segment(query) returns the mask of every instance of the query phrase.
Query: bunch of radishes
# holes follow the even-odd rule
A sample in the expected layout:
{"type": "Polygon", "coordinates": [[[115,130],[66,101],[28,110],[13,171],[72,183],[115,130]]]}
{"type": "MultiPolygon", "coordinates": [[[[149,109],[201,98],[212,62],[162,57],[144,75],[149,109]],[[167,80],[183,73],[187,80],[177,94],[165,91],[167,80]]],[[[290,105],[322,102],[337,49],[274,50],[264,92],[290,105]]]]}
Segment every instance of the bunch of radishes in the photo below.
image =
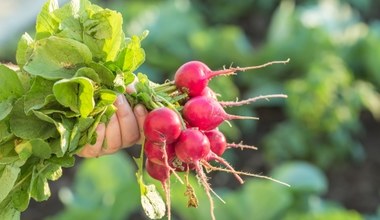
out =
{"type": "MultiPolygon", "coordinates": [[[[174,75],[174,84],[179,92],[187,94],[187,98],[182,102],[180,109],[168,106],[156,108],[149,112],[144,125],[144,132],[145,136],[144,151],[146,158],[145,166],[148,173],[151,177],[160,181],[166,193],[166,197],[168,212],[168,217],[170,220],[170,186],[169,178],[171,174],[175,174],[179,178],[176,172],[181,172],[195,170],[197,176],[204,187],[210,201],[212,219],[214,219],[213,208],[213,203],[210,192],[213,192],[207,181],[203,168],[226,171],[234,174],[240,183],[244,183],[239,174],[251,175],[252,174],[235,171],[226,160],[221,157],[225,150],[229,147],[235,147],[256,149],[254,147],[241,144],[227,143],[225,136],[219,131],[218,127],[222,122],[234,119],[258,119],[254,117],[232,115],[225,112],[223,107],[228,106],[236,106],[249,103],[258,99],[274,97],[287,97],[283,94],[257,97],[242,101],[226,102],[217,101],[217,96],[208,86],[208,82],[211,78],[216,76],[233,74],[237,71],[244,71],[250,69],[258,68],[278,62],[284,63],[288,61],[277,61],[268,63],[263,65],[243,68],[232,68],[215,71],[210,70],[204,63],[197,61],[190,61],[181,66],[174,75]],[[208,162],[212,160],[217,161],[226,168],[214,167],[208,162]]],[[[193,207],[197,204],[189,204],[193,207]]]]}

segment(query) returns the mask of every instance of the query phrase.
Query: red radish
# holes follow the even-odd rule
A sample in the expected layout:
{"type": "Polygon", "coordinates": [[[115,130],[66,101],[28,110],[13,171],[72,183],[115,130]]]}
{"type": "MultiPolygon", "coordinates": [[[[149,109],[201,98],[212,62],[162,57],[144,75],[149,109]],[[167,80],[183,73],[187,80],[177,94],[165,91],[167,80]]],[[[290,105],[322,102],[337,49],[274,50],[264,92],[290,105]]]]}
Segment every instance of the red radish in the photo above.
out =
{"type": "Polygon", "coordinates": [[[257,150],[257,148],[253,146],[246,145],[239,143],[240,144],[232,143],[227,143],[226,139],[223,133],[220,131],[216,129],[212,129],[214,130],[204,131],[204,133],[207,137],[210,143],[210,150],[218,156],[222,156],[222,155],[226,149],[230,147],[235,148],[245,148],[257,150]]]}
{"type": "Polygon", "coordinates": [[[197,129],[189,128],[182,131],[181,134],[175,143],[175,152],[177,156],[182,162],[190,164],[196,164],[207,156],[210,150],[210,144],[206,136],[200,131],[197,129]]]}
{"type": "Polygon", "coordinates": [[[164,142],[154,142],[149,139],[148,138],[145,142],[144,147],[144,152],[146,156],[151,162],[159,164],[164,166],[166,165],[165,160],[165,153],[167,156],[167,158],[171,158],[175,156],[174,148],[173,144],[167,144],[164,142]]]}
{"type": "Polygon", "coordinates": [[[227,145],[227,142],[225,137],[223,133],[215,129],[212,130],[204,132],[208,139],[210,143],[210,150],[214,153],[219,156],[223,156],[222,155],[226,149],[227,145]]]}
{"type": "Polygon", "coordinates": [[[217,100],[217,96],[218,96],[220,95],[216,93],[209,87],[207,87],[202,91],[201,96],[206,96],[214,99],[217,100]]]}
{"type": "Polygon", "coordinates": [[[162,108],[155,109],[149,112],[144,122],[144,133],[147,139],[157,142],[164,142],[167,144],[173,143],[177,139],[181,132],[181,122],[178,114],[174,111],[166,107],[160,107],[162,108]]]}
{"type": "Polygon", "coordinates": [[[160,182],[164,182],[169,178],[170,174],[170,169],[163,165],[162,165],[155,163],[148,159],[146,159],[146,169],[149,175],[153,178],[160,181],[160,182]]]}
{"type": "Polygon", "coordinates": [[[196,172],[200,181],[204,188],[208,197],[210,204],[210,208],[211,218],[215,220],[215,216],[213,211],[214,205],[212,197],[210,192],[214,192],[210,186],[207,181],[207,177],[204,172],[201,164],[206,158],[210,151],[210,144],[206,136],[202,132],[197,129],[189,128],[182,131],[181,134],[175,144],[175,151],[178,158],[185,163],[190,164],[188,165],[193,165],[196,172]]]}
{"type": "Polygon", "coordinates": [[[170,189],[170,172],[169,167],[158,164],[153,162],[148,159],[146,159],[146,161],[145,165],[147,173],[153,178],[159,181],[160,181],[165,193],[166,198],[166,202],[168,219],[169,220],[171,219],[171,208],[170,189]]]}
{"type": "Polygon", "coordinates": [[[223,122],[227,120],[240,119],[259,119],[255,117],[244,116],[240,116],[228,114],[224,111],[223,107],[215,100],[211,98],[203,96],[198,96],[192,98],[188,100],[184,106],[183,111],[183,116],[190,126],[197,127],[201,130],[211,130],[219,126],[223,122]]]}
{"type": "Polygon", "coordinates": [[[181,90],[188,93],[190,97],[199,96],[208,84],[208,81],[212,78],[219,75],[228,75],[233,74],[238,71],[244,71],[252,69],[256,69],[260,68],[277,63],[288,63],[289,59],[286,61],[275,61],[264,64],[263,65],[247,67],[240,68],[240,67],[233,68],[233,67],[226,69],[216,71],[212,71],[207,65],[199,61],[191,61],[186,63],[179,67],[175,74],[174,79],[176,86],[181,90]]]}

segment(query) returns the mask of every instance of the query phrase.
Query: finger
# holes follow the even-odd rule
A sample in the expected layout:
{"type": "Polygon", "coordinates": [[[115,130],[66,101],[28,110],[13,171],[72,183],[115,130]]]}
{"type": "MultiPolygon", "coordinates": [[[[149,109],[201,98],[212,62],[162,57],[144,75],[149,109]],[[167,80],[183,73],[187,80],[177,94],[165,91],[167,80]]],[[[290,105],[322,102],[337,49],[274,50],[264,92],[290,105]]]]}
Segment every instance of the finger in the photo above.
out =
{"type": "Polygon", "coordinates": [[[138,142],[140,145],[144,139],[144,134],[143,127],[145,119],[148,113],[146,109],[143,105],[139,104],[135,106],[134,111],[136,118],[140,134],[140,138],[138,142]]]}
{"type": "Polygon", "coordinates": [[[135,84],[136,84],[138,80],[137,77],[135,77],[133,82],[132,82],[126,86],[126,93],[131,94],[136,92],[135,84]]]}
{"type": "Polygon", "coordinates": [[[122,143],[121,142],[121,136],[119,123],[116,114],[114,114],[110,119],[106,127],[105,136],[105,140],[102,148],[101,151],[102,154],[110,154],[114,153],[121,148],[122,143]]]}
{"type": "Polygon", "coordinates": [[[139,139],[140,135],[138,128],[137,122],[134,114],[131,108],[124,95],[119,95],[115,103],[115,105],[117,108],[116,114],[118,119],[119,124],[122,143],[122,147],[127,147],[131,146],[136,143],[139,139]]]}
{"type": "Polygon", "coordinates": [[[82,150],[77,154],[79,156],[88,158],[92,157],[96,157],[100,156],[100,154],[103,143],[105,136],[105,129],[106,131],[105,125],[106,124],[102,123],[98,125],[96,129],[97,137],[96,142],[94,145],[88,144],[86,144],[82,150]]]}

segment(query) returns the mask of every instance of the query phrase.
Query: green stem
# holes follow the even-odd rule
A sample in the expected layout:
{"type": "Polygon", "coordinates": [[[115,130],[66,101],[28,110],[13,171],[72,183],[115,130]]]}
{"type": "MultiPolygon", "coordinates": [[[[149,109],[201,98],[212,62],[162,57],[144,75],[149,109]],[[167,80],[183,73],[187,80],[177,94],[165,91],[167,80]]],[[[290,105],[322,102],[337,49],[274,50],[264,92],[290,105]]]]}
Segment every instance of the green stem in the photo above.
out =
{"type": "Polygon", "coordinates": [[[169,108],[175,111],[180,117],[179,116],[182,126],[182,128],[185,129],[186,127],[186,125],[180,113],[174,105],[163,97],[158,95],[157,93],[157,95],[167,106],[169,108]]]}
{"type": "Polygon", "coordinates": [[[170,86],[162,87],[155,87],[154,90],[156,92],[160,92],[169,93],[173,92],[177,90],[177,87],[174,85],[168,85],[170,86]]]}

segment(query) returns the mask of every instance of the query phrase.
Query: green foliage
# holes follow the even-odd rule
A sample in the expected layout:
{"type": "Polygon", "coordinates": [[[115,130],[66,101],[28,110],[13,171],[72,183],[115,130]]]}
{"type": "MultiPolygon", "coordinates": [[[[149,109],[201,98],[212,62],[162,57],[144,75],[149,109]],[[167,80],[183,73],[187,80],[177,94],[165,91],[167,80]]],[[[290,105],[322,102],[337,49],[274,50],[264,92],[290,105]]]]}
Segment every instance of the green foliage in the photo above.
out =
{"type": "Polygon", "coordinates": [[[66,188],[61,189],[59,193],[61,199],[65,205],[65,209],[56,216],[48,218],[52,220],[67,219],[80,219],[84,218],[99,219],[124,219],[135,211],[141,207],[139,199],[139,190],[138,185],[135,179],[135,169],[132,161],[122,153],[118,154],[85,160],[81,164],[76,172],[76,176],[74,180],[73,185],[70,189],[66,188]]]}
{"type": "MultiPolygon", "coordinates": [[[[0,216],[18,219],[18,210],[26,209],[31,195],[38,199],[44,199],[49,192],[41,190],[45,185],[47,179],[56,179],[61,171],[55,166],[70,166],[74,162],[64,152],[75,152],[75,146],[85,140],[93,140],[90,135],[80,137],[78,129],[93,128],[104,116],[94,117],[89,121],[62,120],[60,117],[91,116],[91,112],[101,112],[115,99],[115,91],[123,91],[123,83],[131,80],[130,76],[123,76],[114,69],[130,72],[138,68],[150,73],[149,78],[159,81],[172,77],[176,68],[187,60],[196,59],[202,60],[213,69],[220,69],[230,65],[243,66],[260,64],[272,60],[291,58],[291,62],[284,66],[275,66],[240,74],[233,78],[217,78],[211,82],[211,87],[227,100],[273,93],[286,93],[290,98],[281,101],[259,102],[238,109],[232,108],[227,112],[245,115],[253,115],[256,107],[280,107],[285,114],[285,120],[268,133],[258,148],[265,153],[266,162],[274,167],[273,176],[292,185],[291,189],[261,180],[250,180],[239,190],[215,189],[227,203],[216,202],[216,214],[218,219],[244,219],[248,216],[257,219],[363,219],[356,211],[347,210],[321,198],[327,189],[326,178],[320,169],[326,170],[341,162],[346,163],[352,161],[361,162],[365,157],[362,146],[357,137],[363,135],[360,116],[363,111],[369,111],[376,119],[380,119],[380,80],[379,73],[380,35],[379,20],[369,13],[377,8],[378,2],[368,0],[330,1],[279,1],[275,0],[199,1],[173,0],[149,1],[107,1],[108,6],[122,12],[127,33],[140,35],[145,29],[150,31],[149,37],[144,39],[145,35],[135,36],[123,44],[123,32],[114,27],[122,24],[120,14],[108,10],[104,11],[83,1],[58,9],[56,2],[51,0],[45,5],[38,18],[35,37],[24,34],[19,42],[16,59],[18,64],[38,77],[31,79],[2,65],[0,72],[0,180],[13,185],[14,175],[25,181],[18,184],[22,190],[29,191],[32,184],[40,187],[31,194],[25,193],[15,194],[12,201],[7,195],[11,189],[5,188],[0,190],[0,216]],[[76,97],[64,97],[66,88],[80,86],[92,89],[101,82],[108,87],[76,97]],[[44,148],[46,139],[59,136],[52,149],[54,156],[47,160],[55,165],[49,166],[34,158],[46,158],[38,149],[44,148]],[[30,139],[14,149],[13,134],[30,139]],[[17,171],[24,164],[37,167],[29,170],[29,176],[17,171]],[[70,18],[71,12],[86,20],[82,25],[78,19],[70,18]],[[39,129],[29,127],[31,121],[40,123],[39,129]],[[112,30],[112,36],[106,36],[102,30],[112,30]],[[77,79],[83,76],[90,78],[88,83],[77,79]],[[63,106],[70,108],[71,114],[63,113],[63,106]],[[69,43],[73,47],[62,47],[62,42],[69,43]],[[132,56],[138,58],[132,62],[125,62],[132,56]],[[51,170],[41,176],[40,170],[51,170]],[[143,38],[145,53],[140,47],[143,38]],[[99,104],[94,107],[92,100],[97,100],[99,104]],[[290,161],[308,161],[316,166],[301,162],[290,161]],[[50,17],[50,10],[58,10],[50,17]],[[112,65],[106,61],[116,60],[112,65]],[[76,56],[65,56],[66,52],[76,56]],[[119,84],[114,87],[115,78],[119,84]],[[54,85],[57,92],[51,92],[54,85]],[[58,50],[63,53],[53,53],[58,50]]],[[[121,173],[131,168],[124,164],[125,157],[111,156],[107,159],[84,161],[74,185],[74,200],[67,200],[71,194],[61,192],[68,209],[57,218],[70,219],[89,217],[97,219],[120,219],[135,211],[139,205],[133,198],[138,197],[138,186],[128,188],[119,182],[121,173]],[[104,174],[118,183],[107,188],[116,194],[112,196],[106,195],[104,174]],[[112,198],[119,202],[100,206],[112,198]]],[[[209,209],[206,203],[197,209],[186,208],[186,199],[182,194],[184,187],[173,180],[174,211],[183,219],[209,219],[209,209]]],[[[240,141],[240,136],[252,137],[256,123],[239,123],[223,124],[222,129],[230,140],[240,141]]],[[[206,200],[205,194],[197,193],[201,201],[206,200]]],[[[129,186],[129,180],[135,177],[122,179],[129,186]]],[[[200,186],[196,191],[203,192],[200,186]]]]}
{"type": "Polygon", "coordinates": [[[46,2],[37,18],[36,31],[34,38],[27,34],[23,35],[19,42],[16,57],[19,69],[15,71],[2,64],[0,66],[0,134],[0,158],[1,184],[5,186],[0,193],[0,219],[19,218],[19,213],[27,208],[31,198],[37,201],[47,200],[51,195],[48,180],[57,180],[62,174],[62,167],[74,166],[74,155],[87,143],[93,143],[96,138],[95,129],[100,122],[107,122],[116,109],[113,104],[118,92],[124,92],[131,74],[145,61],[145,55],[140,42],[146,36],[145,32],[141,37],[135,36],[130,40],[126,40],[123,32],[121,14],[92,4],[86,0],[74,0],[59,8],[57,1],[51,0],[46,2]]]}

